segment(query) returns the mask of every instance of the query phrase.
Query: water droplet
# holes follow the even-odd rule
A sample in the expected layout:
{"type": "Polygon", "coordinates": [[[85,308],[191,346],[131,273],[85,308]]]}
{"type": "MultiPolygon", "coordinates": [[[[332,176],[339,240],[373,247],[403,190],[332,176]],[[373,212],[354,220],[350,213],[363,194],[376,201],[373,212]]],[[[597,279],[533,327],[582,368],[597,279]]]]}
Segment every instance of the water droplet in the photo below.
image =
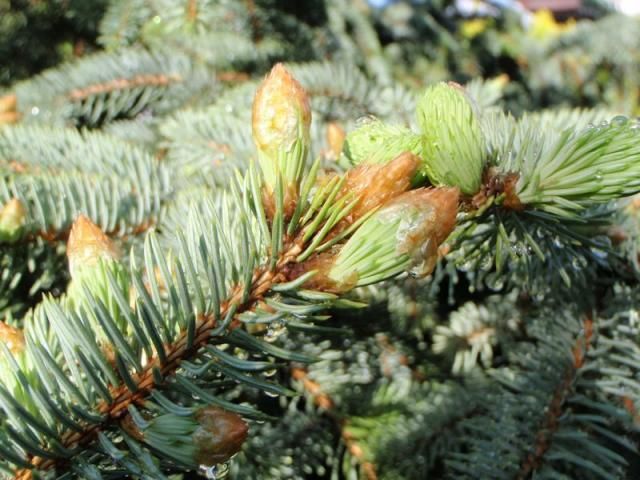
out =
{"type": "Polygon", "coordinates": [[[221,480],[225,478],[229,472],[229,467],[227,463],[210,466],[200,465],[199,469],[199,473],[205,478],[209,480],[221,480]]]}
{"type": "Polygon", "coordinates": [[[606,260],[608,256],[606,252],[602,250],[593,248],[591,251],[593,255],[597,260],[601,260],[602,261],[606,260]]]}
{"type": "Polygon", "coordinates": [[[599,126],[603,128],[605,128],[609,126],[609,122],[605,120],[601,121],[599,126]]]}
{"type": "Polygon", "coordinates": [[[617,115],[619,116],[615,116],[611,121],[612,126],[618,126],[618,127],[626,125],[628,122],[628,118],[622,115],[617,115]]]}
{"type": "Polygon", "coordinates": [[[491,272],[493,273],[488,274],[485,280],[486,285],[491,289],[495,291],[498,291],[504,288],[505,282],[505,276],[496,272],[491,272]]]}
{"type": "Polygon", "coordinates": [[[217,474],[217,466],[214,465],[209,467],[205,466],[200,466],[200,471],[205,478],[212,480],[216,480],[218,479],[217,474]]]}
{"type": "Polygon", "coordinates": [[[153,23],[158,24],[162,21],[162,19],[159,15],[155,15],[157,16],[153,17],[153,23]]]}
{"type": "Polygon", "coordinates": [[[527,256],[531,255],[531,248],[528,246],[520,244],[515,244],[510,246],[512,252],[518,256],[527,256]]]}
{"type": "Polygon", "coordinates": [[[574,257],[571,261],[571,265],[574,270],[578,271],[582,269],[583,265],[581,259],[574,257]]]}
{"type": "Polygon", "coordinates": [[[365,115],[358,118],[355,123],[356,124],[356,128],[358,128],[373,122],[377,120],[376,119],[373,115],[365,115]]]}
{"type": "Polygon", "coordinates": [[[595,175],[595,179],[598,181],[601,181],[603,178],[603,172],[601,170],[597,170],[595,175]]]}
{"type": "Polygon", "coordinates": [[[31,110],[31,115],[35,115],[34,116],[39,114],[40,110],[37,106],[33,106],[31,110]]]}
{"type": "Polygon", "coordinates": [[[277,369],[274,368],[274,369],[267,370],[263,372],[263,376],[267,378],[274,376],[277,372],[277,369]]]}
{"type": "Polygon", "coordinates": [[[265,335],[264,340],[271,343],[277,340],[286,330],[286,323],[281,318],[270,323],[266,334],[265,335]]]}

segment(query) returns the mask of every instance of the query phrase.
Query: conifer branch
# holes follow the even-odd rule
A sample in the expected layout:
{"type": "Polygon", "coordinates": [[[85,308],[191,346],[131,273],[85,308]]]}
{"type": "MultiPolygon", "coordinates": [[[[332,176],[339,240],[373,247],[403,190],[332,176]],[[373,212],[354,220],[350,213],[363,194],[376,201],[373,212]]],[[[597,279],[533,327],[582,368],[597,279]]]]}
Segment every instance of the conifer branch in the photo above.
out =
{"type": "Polygon", "coordinates": [[[377,480],[378,478],[375,465],[366,459],[364,452],[353,437],[345,428],[348,421],[340,416],[336,409],[335,403],[328,394],[324,393],[320,384],[309,378],[308,373],[305,369],[298,367],[293,367],[291,373],[294,380],[301,382],[304,389],[310,396],[316,405],[321,408],[323,413],[329,416],[337,425],[341,433],[341,437],[347,450],[360,464],[366,480],[377,480]]]}
{"type": "MultiPolygon", "coordinates": [[[[505,18],[462,18],[423,2],[391,2],[383,9],[337,1],[313,2],[186,0],[104,0],[105,15],[81,2],[52,7],[69,22],[98,35],[99,52],[87,38],[55,48],[77,57],[0,91],[0,478],[9,480],[134,478],[159,480],[223,475],[227,466],[233,478],[477,479],[574,478],[594,480],[637,476],[640,405],[639,289],[640,213],[631,196],[640,191],[639,122],[617,114],[637,111],[639,21],[622,16],[564,24],[543,12],[533,16],[530,29],[505,18]],[[478,77],[479,72],[495,72],[495,78],[475,78],[464,86],[432,80],[478,77]],[[276,60],[299,62],[275,67],[261,85],[260,78],[276,60]],[[555,107],[521,113],[540,104],[555,107]]],[[[0,22],[0,40],[15,22],[0,22]]]]}
{"type": "MultiPolygon", "coordinates": [[[[94,440],[101,429],[117,423],[127,414],[131,405],[142,405],[153,390],[161,386],[156,381],[154,370],[158,370],[162,378],[171,377],[182,362],[187,361],[205,345],[212,341],[211,334],[228,315],[231,311],[235,312],[232,320],[229,324],[227,333],[243,325],[237,318],[242,314],[253,310],[275,283],[282,282],[283,278],[282,271],[286,265],[293,261],[300,251],[300,247],[294,244],[286,245],[274,269],[270,270],[263,267],[255,268],[248,298],[243,301],[245,287],[238,285],[230,289],[230,297],[222,302],[219,317],[209,314],[201,315],[196,321],[192,342],[187,342],[188,332],[182,332],[173,344],[164,346],[165,359],[156,356],[152,357],[141,372],[132,377],[136,387],[122,386],[110,389],[111,402],[102,402],[96,406],[96,412],[104,418],[101,422],[89,426],[81,431],[68,431],[61,435],[62,446],[66,448],[81,447],[94,440]]],[[[36,470],[52,470],[60,467],[60,461],[39,457],[33,457],[28,460],[36,470]]],[[[24,469],[16,471],[15,480],[32,480],[34,470],[24,469]]]]}
{"type": "MultiPolygon", "coordinates": [[[[144,255],[149,284],[147,288],[134,267],[131,276],[138,292],[134,307],[126,306],[120,287],[126,291],[127,275],[118,264],[105,234],[83,216],[76,220],[68,249],[72,279],[65,303],[45,306],[36,316],[37,322],[58,322],[79,321],[78,317],[65,318],[65,309],[72,316],[75,309],[92,318],[103,334],[94,339],[68,338],[63,331],[55,331],[67,362],[69,342],[89,343],[89,353],[105,376],[104,380],[93,377],[97,402],[90,410],[98,420],[76,424],[73,428],[52,436],[59,450],[82,449],[97,441],[104,441],[104,433],[152,398],[158,401],[158,387],[167,387],[179,368],[197,361],[217,337],[228,338],[250,317],[284,312],[310,314],[330,304],[358,284],[373,283],[398,274],[415,264],[424,275],[434,269],[438,246],[454,227],[458,198],[457,189],[419,189],[407,192],[416,161],[410,154],[402,155],[367,178],[360,170],[316,184],[318,161],[306,173],[304,165],[309,139],[310,110],[305,92],[282,66],[277,65],[256,96],[253,115],[254,137],[259,153],[261,174],[253,168],[231,188],[228,206],[240,207],[240,219],[223,218],[237,223],[227,224],[225,234],[231,235],[234,227],[238,229],[244,254],[236,258],[232,249],[224,252],[235,259],[242,270],[231,269],[232,284],[224,284],[219,242],[228,240],[215,235],[216,271],[207,274],[214,301],[208,308],[200,287],[192,251],[178,233],[180,259],[169,268],[153,235],[148,237],[144,255]],[[159,268],[164,286],[171,285],[173,270],[180,289],[170,288],[168,318],[163,318],[159,312],[164,311],[154,268],[159,268]],[[302,290],[297,294],[308,302],[284,303],[270,294],[277,292],[297,291],[302,287],[314,287],[315,293],[302,290]],[[138,342],[147,349],[147,359],[137,358],[134,345],[122,334],[132,327],[138,342]],[[82,231],[89,235],[87,248],[77,250],[82,231]],[[375,246],[381,257],[367,255],[367,241],[375,246]],[[95,265],[94,255],[106,258],[109,263],[95,265]],[[156,315],[157,327],[148,324],[147,315],[156,315]],[[136,317],[144,321],[147,334],[134,322],[136,317]],[[191,310],[192,301],[198,305],[196,317],[191,310]],[[322,252],[328,241],[333,251],[322,252]],[[253,241],[266,241],[266,248],[253,241]],[[241,194],[235,185],[245,187],[241,194]],[[256,229],[250,238],[248,228],[256,229]],[[193,301],[188,295],[195,288],[193,301]],[[109,283],[107,290],[99,282],[109,283]],[[310,280],[316,273],[320,280],[310,280]]],[[[66,455],[53,455],[38,447],[32,447],[26,459],[36,470],[56,469],[66,464],[66,455]]],[[[221,365],[221,373],[269,391],[286,392],[280,388],[221,365]]],[[[148,421],[132,416],[143,433],[149,430],[149,442],[158,440],[148,421]]],[[[189,236],[191,242],[203,241],[200,219],[196,219],[189,236]]],[[[33,476],[31,467],[16,472],[16,479],[25,480],[33,476]]],[[[78,351],[78,361],[88,376],[86,357],[78,351]]],[[[181,412],[160,401],[168,410],[169,419],[181,412]]],[[[206,245],[195,243],[206,259],[206,245]]],[[[68,367],[79,376],[74,360],[68,367]]],[[[347,439],[356,455],[359,450],[347,439]]],[[[204,269],[212,268],[204,260],[204,269]]]]}
{"type": "Polygon", "coordinates": [[[126,90],[137,87],[144,87],[151,86],[155,87],[162,86],[167,86],[173,83],[177,83],[183,81],[182,76],[175,74],[165,75],[160,73],[155,75],[139,75],[129,78],[122,78],[111,80],[107,82],[89,85],[80,89],[71,90],[67,96],[73,101],[81,101],[87,99],[87,97],[94,95],[109,93],[119,90],[126,90]]]}
{"type": "Polygon", "coordinates": [[[519,471],[515,477],[519,480],[524,480],[530,477],[531,473],[537,470],[541,465],[549,447],[553,436],[559,427],[559,419],[566,407],[565,403],[573,388],[577,372],[585,366],[587,355],[592,345],[594,333],[593,319],[587,316],[583,322],[583,333],[576,341],[572,349],[573,363],[566,371],[550,400],[545,416],[535,437],[535,444],[523,462],[519,471]]]}

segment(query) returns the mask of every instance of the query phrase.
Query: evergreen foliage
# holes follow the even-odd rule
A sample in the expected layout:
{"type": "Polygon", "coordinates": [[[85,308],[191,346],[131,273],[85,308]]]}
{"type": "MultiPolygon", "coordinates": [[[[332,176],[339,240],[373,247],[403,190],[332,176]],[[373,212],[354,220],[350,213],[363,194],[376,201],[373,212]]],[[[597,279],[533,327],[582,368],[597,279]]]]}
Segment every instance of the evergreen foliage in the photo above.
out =
{"type": "MultiPolygon", "coordinates": [[[[498,11],[496,17],[464,18],[446,1],[396,2],[383,9],[343,1],[110,0],[72,4],[64,11],[87,30],[98,24],[96,52],[13,82],[0,97],[0,476],[5,479],[367,479],[622,479],[638,477],[640,430],[640,260],[640,128],[638,123],[637,20],[617,15],[561,24],[541,12],[523,26],[513,12],[498,11]]],[[[0,51],[7,36],[13,31],[0,22],[0,51]]],[[[12,16],[31,9],[10,2],[12,16]]]]}

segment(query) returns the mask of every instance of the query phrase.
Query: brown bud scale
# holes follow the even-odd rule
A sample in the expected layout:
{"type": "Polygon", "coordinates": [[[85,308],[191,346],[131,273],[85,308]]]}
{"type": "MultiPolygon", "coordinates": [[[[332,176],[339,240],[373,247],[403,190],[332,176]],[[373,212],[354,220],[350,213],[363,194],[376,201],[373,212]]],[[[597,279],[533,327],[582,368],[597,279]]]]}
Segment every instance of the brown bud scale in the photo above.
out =
{"type": "Polygon", "coordinates": [[[25,341],[23,331],[9,325],[4,322],[0,321],[0,342],[5,343],[9,350],[14,354],[20,353],[24,350],[25,346],[25,341]]]}
{"type": "Polygon", "coordinates": [[[248,425],[239,415],[224,410],[217,407],[207,406],[195,413],[196,419],[200,425],[192,436],[194,444],[197,448],[196,455],[196,461],[201,465],[210,466],[226,462],[234,455],[239,452],[248,435],[248,425]]]}
{"type": "Polygon", "coordinates": [[[415,155],[409,152],[405,152],[386,164],[363,164],[349,171],[340,196],[351,194],[359,197],[358,203],[349,214],[350,224],[367,213],[379,207],[410,188],[412,178],[420,163],[420,159],[415,155]]]}
{"type": "Polygon", "coordinates": [[[119,258],[119,253],[116,247],[112,241],[100,228],[84,215],[80,214],[74,222],[71,229],[67,246],[67,254],[69,261],[70,270],[72,275],[81,267],[95,265],[101,258],[110,259],[115,259],[119,258]]]}

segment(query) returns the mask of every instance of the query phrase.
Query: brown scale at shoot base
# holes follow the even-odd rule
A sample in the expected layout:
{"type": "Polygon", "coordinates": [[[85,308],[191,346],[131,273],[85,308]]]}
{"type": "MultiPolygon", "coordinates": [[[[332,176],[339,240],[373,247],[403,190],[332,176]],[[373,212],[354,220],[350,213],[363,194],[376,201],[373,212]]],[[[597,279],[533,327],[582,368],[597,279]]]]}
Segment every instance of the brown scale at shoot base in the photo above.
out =
{"type": "Polygon", "coordinates": [[[296,276],[312,271],[318,272],[304,284],[308,288],[338,293],[345,292],[355,287],[369,283],[371,279],[386,275],[390,277],[408,270],[417,276],[425,276],[431,273],[436,266],[439,256],[438,249],[454,229],[460,194],[459,189],[454,187],[443,187],[439,188],[425,188],[404,192],[388,201],[358,229],[351,239],[329,251],[321,253],[296,266],[296,276]]]}

